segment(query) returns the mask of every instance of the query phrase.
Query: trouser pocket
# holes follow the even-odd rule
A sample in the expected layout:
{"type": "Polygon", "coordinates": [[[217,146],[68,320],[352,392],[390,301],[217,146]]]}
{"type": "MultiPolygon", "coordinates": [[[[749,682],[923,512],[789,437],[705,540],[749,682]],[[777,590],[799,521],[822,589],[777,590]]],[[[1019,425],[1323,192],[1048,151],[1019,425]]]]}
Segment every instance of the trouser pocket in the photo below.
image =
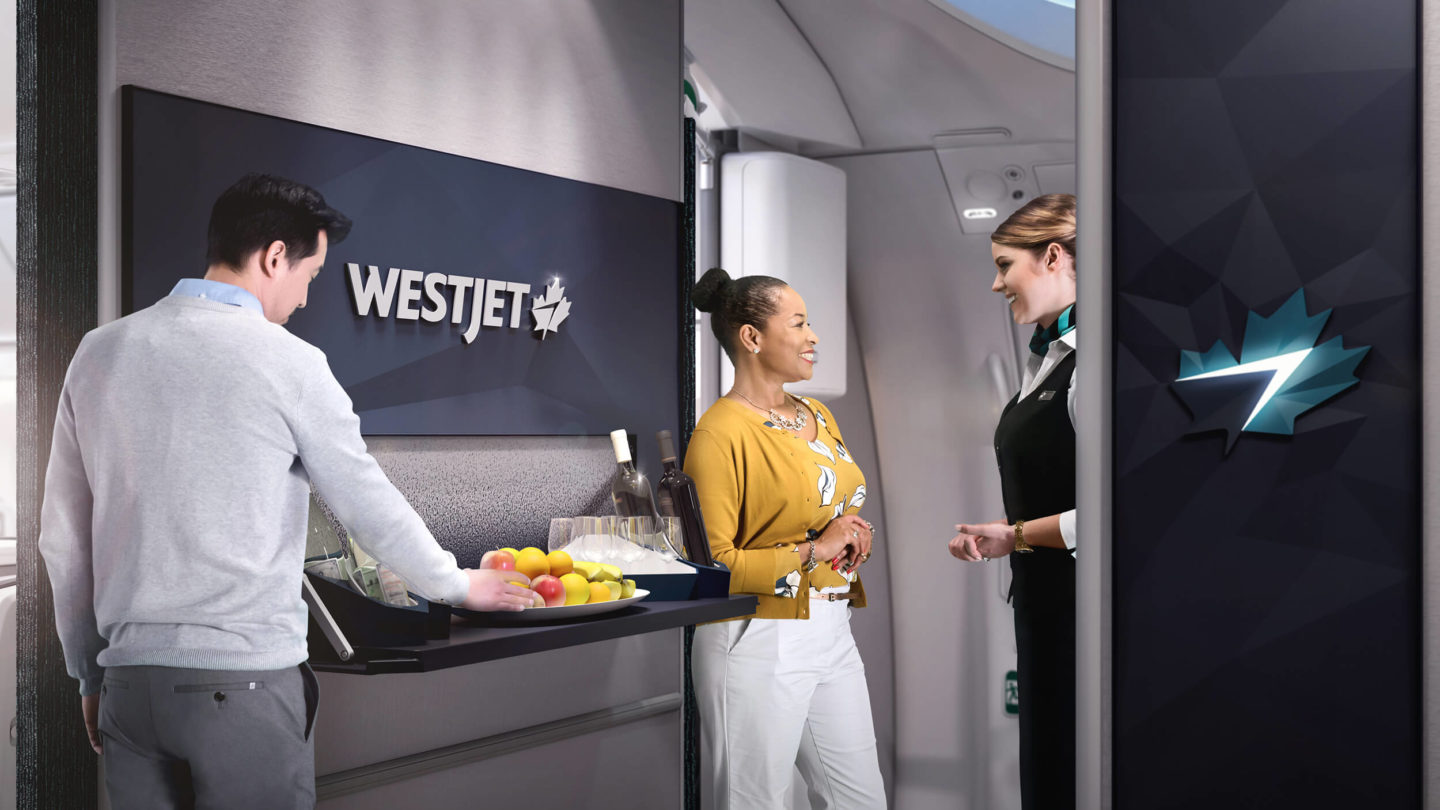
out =
{"type": "Polygon", "coordinates": [[[303,681],[306,712],[304,739],[309,741],[318,712],[319,692],[318,680],[313,670],[307,662],[302,662],[299,666],[303,681]]]}
{"type": "Polygon", "coordinates": [[[97,721],[97,728],[102,735],[113,736],[116,725],[113,715],[115,711],[117,701],[127,700],[129,689],[129,682],[106,676],[102,681],[97,721]]]}
{"type": "Polygon", "coordinates": [[[753,617],[739,620],[730,623],[727,652],[734,652],[739,645],[747,630],[753,622],[753,617]]]}
{"type": "Polygon", "coordinates": [[[209,694],[212,704],[217,711],[224,711],[236,700],[242,700],[241,706],[254,706],[246,699],[264,691],[266,686],[265,682],[260,680],[252,680],[175,685],[172,689],[175,695],[197,695],[209,694]]]}

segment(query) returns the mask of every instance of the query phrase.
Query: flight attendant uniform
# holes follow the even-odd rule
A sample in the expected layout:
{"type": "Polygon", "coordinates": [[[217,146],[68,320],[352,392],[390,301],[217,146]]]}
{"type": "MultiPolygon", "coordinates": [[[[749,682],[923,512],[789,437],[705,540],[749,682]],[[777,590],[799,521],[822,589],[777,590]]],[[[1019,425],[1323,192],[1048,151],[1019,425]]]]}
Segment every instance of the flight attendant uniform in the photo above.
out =
{"type": "Polygon", "coordinates": [[[1075,582],[1074,533],[1076,437],[1073,421],[1075,354],[1074,307],[1069,308],[1049,329],[1037,329],[1021,389],[1002,412],[994,438],[1007,520],[1012,523],[1058,514],[1067,549],[1035,547],[1033,552],[1009,554],[1013,577],[1011,589],[1018,656],[1021,791],[1023,810],[1054,810],[1075,807],[1075,582]]]}

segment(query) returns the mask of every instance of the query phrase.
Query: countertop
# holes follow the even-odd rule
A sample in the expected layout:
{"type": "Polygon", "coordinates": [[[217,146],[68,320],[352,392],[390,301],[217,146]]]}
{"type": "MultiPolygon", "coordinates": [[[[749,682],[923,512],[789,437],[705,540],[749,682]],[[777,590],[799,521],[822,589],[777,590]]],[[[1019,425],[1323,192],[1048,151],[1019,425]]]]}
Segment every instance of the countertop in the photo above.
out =
{"type": "Polygon", "coordinates": [[[316,671],[365,675],[426,672],[680,627],[748,615],[756,612],[758,600],[754,596],[732,595],[727,597],[676,601],[640,602],[617,611],[567,622],[545,623],[516,623],[503,619],[494,620],[453,618],[450,639],[431,641],[422,645],[358,649],[355,661],[343,662],[334,657],[324,660],[313,654],[310,663],[316,671]]]}

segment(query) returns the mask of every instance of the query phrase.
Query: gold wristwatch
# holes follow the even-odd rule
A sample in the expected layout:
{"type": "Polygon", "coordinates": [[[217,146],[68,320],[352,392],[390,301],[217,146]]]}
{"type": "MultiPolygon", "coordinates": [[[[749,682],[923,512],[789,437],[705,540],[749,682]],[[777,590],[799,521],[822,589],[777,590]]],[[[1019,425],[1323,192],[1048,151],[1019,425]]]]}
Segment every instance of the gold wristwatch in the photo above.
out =
{"type": "Polygon", "coordinates": [[[1017,520],[1013,526],[1015,540],[1013,552],[1018,553],[1030,553],[1034,551],[1034,547],[1025,542],[1023,535],[1024,520],[1017,520]]]}

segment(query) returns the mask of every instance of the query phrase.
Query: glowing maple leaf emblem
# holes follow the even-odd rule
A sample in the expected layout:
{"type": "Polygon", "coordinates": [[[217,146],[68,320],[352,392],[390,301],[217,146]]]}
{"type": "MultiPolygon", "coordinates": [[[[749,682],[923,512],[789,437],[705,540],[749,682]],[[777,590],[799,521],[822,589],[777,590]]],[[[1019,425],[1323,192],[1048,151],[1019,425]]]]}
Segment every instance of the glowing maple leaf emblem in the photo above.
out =
{"type": "Polygon", "coordinates": [[[531,312],[536,324],[533,330],[541,333],[542,340],[551,332],[558,332],[558,326],[569,316],[570,302],[564,296],[564,289],[556,280],[546,287],[544,296],[535,296],[531,312]]]}
{"type": "Polygon", "coordinates": [[[1307,314],[1302,288],[1267,318],[1249,312],[1239,361],[1218,340],[1208,352],[1181,351],[1180,372],[1172,387],[1195,417],[1190,434],[1222,429],[1227,435],[1227,455],[1241,432],[1293,435],[1295,418],[1358,383],[1353,372],[1371,347],[1344,348],[1339,336],[1317,346],[1316,342],[1332,310],[1312,316],[1307,314]]]}

